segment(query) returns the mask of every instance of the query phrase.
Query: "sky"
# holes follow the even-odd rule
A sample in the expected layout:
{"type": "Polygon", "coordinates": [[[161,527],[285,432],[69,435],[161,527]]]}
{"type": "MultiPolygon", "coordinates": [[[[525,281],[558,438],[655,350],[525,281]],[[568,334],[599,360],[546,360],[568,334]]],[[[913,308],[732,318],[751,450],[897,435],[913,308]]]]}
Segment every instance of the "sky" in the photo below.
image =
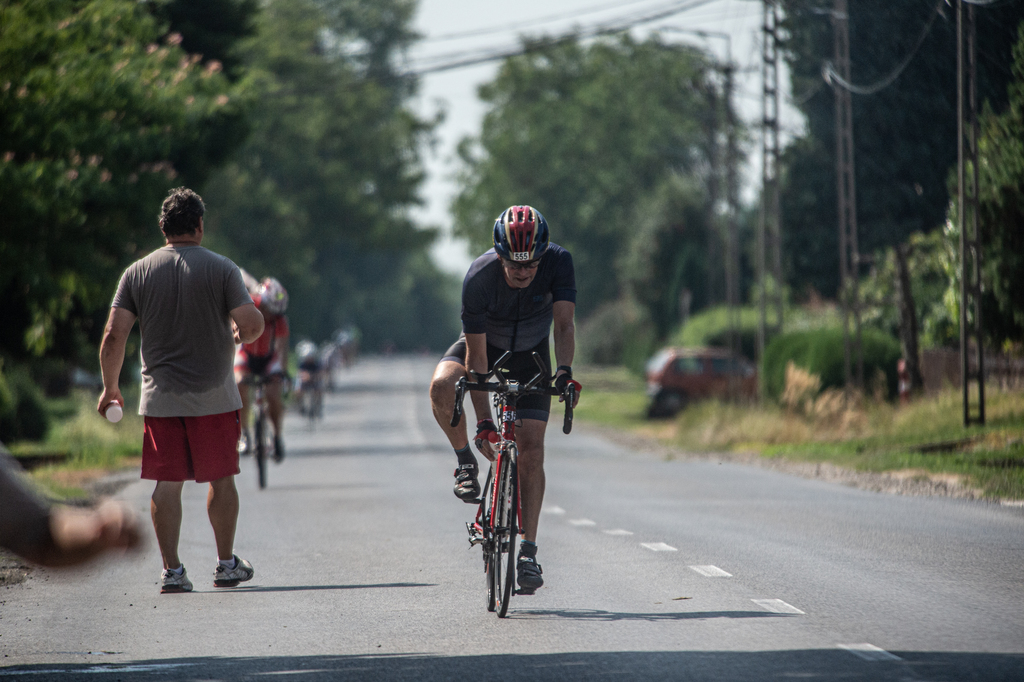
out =
{"type": "MultiPolygon", "coordinates": [[[[736,106],[741,118],[750,123],[761,118],[761,61],[760,32],[763,4],[758,0],[517,0],[513,2],[474,0],[421,0],[413,28],[424,37],[409,53],[410,67],[415,70],[448,63],[492,49],[516,48],[520,35],[559,35],[575,29],[639,19],[675,9],[676,14],[634,26],[633,35],[641,39],[654,30],[662,30],[663,39],[698,45],[725,61],[728,49],[738,68],[736,106]],[[684,31],[702,31],[729,35],[702,37],[684,31]]],[[[441,228],[442,236],[431,253],[440,267],[461,277],[476,254],[469,253],[464,242],[451,238],[449,206],[458,189],[453,177],[458,167],[455,149],[461,138],[477,135],[486,109],[476,96],[478,86],[493,79],[501,62],[497,61],[422,75],[415,108],[421,115],[431,117],[443,109],[446,119],[436,132],[438,144],[424,156],[428,178],[421,193],[427,204],[416,215],[421,226],[441,228]]],[[[744,173],[744,198],[751,201],[760,182],[760,142],[751,151],[751,163],[744,173]]],[[[782,102],[783,138],[802,129],[799,113],[782,102]]],[[[784,95],[788,92],[788,77],[783,67],[779,77],[784,95]]],[[[495,207],[495,216],[505,207],[495,207]]]]}

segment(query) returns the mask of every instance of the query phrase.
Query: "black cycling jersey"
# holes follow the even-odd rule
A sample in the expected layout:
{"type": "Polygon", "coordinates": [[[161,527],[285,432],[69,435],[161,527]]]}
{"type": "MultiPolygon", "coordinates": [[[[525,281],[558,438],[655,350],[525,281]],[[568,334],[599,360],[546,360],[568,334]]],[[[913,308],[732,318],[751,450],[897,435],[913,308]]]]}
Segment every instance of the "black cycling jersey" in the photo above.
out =
{"type": "MultiPolygon", "coordinates": [[[[550,346],[549,339],[546,335],[536,346],[526,350],[513,352],[502,368],[508,379],[526,383],[540,371],[551,377],[550,346]],[[534,352],[539,353],[543,365],[539,369],[533,357],[534,352]]],[[[517,411],[522,418],[548,421],[552,396],[542,395],[527,395],[518,400],[517,411]]],[[[464,366],[467,349],[464,333],[444,354],[441,361],[456,361],[464,366]]],[[[488,369],[493,368],[494,364],[506,351],[488,343],[487,345],[488,369]]]]}
{"type": "Polygon", "coordinates": [[[463,284],[462,305],[462,317],[464,334],[486,333],[488,343],[501,349],[516,351],[532,348],[548,336],[553,319],[553,303],[557,301],[576,301],[576,289],[573,262],[569,252],[556,244],[550,244],[540,261],[537,272],[530,285],[522,289],[512,288],[506,281],[500,259],[492,248],[471,264],[463,284]]]}

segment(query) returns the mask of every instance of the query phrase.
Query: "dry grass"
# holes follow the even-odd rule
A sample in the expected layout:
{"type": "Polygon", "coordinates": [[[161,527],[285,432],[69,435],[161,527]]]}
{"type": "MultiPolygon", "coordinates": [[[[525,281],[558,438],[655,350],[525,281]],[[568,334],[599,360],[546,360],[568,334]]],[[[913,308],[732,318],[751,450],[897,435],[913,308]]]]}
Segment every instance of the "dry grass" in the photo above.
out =
{"type": "Polygon", "coordinates": [[[579,411],[580,418],[623,429],[690,452],[742,452],[799,462],[826,462],[864,472],[884,472],[902,481],[926,480],[969,488],[985,496],[1024,500],[1024,393],[986,388],[986,426],[962,426],[962,395],[952,389],[934,396],[920,396],[904,406],[884,401],[880,378],[873,380],[866,395],[820,389],[819,379],[794,367],[787,369],[787,381],[781,403],[741,404],[712,401],[692,404],[674,419],[650,421],[643,418],[645,398],[640,390],[618,385],[612,394],[597,390],[583,396],[590,406],[579,411]]]}

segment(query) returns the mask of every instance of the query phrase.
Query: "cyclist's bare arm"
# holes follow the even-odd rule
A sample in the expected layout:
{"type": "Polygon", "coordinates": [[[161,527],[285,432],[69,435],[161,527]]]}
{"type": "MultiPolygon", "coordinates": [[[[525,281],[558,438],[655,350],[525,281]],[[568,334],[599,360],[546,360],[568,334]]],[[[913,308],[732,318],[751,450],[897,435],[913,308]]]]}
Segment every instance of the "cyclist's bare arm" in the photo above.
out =
{"type": "Polygon", "coordinates": [[[249,303],[231,310],[229,314],[232,320],[236,343],[250,343],[258,339],[263,332],[264,326],[264,319],[262,314],[253,303],[249,303]]]}
{"type": "MultiPolygon", "coordinates": [[[[486,339],[486,334],[466,334],[466,367],[481,376],[487,375],[488,365],[486,339]]],[[[492,418],[490,404],[490,395],[484,392],[476,391],[471,391],[470,394],[476,416],[476,422],[492,418]]],[[[481,447],[481,453],[489,459],[493,459],[494,451],[490,443],[484,442],[481,447]]],[[[470,440],[473,441],[474,429],[474,424],[470,421],[470,440]]],[[[473,374],[468,374],[467,381],[473,381],[473,374]]]]}
{"type": "Polygon", "coordinates": [[[136,319],[136,315],[124,308],[116,307],[111,307],[101,343],[100,352],[101,375],[103,380],[103,390],[97,405],[98,412],[102,415],[110,402],[115,400],[123,405],[124,400],[119,389],[118,381],[120,372],[124,361],[126,341],[136,319]]]}
{"type": "MultiPolygon", "coordinates": [[[[553,329],[555,360],[555,367],[564,366],[571,366],[574,358],[575,346],[575,330],[574,319],[575,303],[570,301],[558,301],[553,304],[553,329]]],[[[579,402],[577,394],[573,407],[579,402]]],[[[560,373],[556,371],[555,377],[560,373]]]]}
{"type": "MultiPolygon", "coordinates": [[[[467,371],[475,372],[482,377],[488,372],[488,366],[486,340],[486,334],[466,334],[466,365],[467,371]]],[[[489,396],[482,392],[472,392],[471,397],[477,417],[477,421],[491,418],[491,414],[489,396]]],[[[467,381],[473,381],[471,373],[467,381]]]]}

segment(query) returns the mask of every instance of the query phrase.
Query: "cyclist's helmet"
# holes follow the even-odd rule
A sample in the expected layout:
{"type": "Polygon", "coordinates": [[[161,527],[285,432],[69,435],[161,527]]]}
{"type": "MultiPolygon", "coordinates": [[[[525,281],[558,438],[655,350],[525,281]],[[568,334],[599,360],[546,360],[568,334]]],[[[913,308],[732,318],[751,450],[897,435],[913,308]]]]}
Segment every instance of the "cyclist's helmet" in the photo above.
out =
{"type": "Polygon", "coordinates": [[[549,229],[546,221],[540,212],[530,206],[510,206],[494,221],[493,242],[496,254],[505,259],[520,262],[529,262],[540,258],[547,250],[549,243],[549,229]]]}
{"type": "Polygon", "coordinates": [[[267,277],[262,280],[258,289],[257,294],[260,298],[259,308],[272,315],[281,315],[286,311],[288,303],[288,293],[276,278],[267,277]]]}
{"type": "Polygon", "coordinates": [[[317,351],[316,345],[312,341],[304,340],[297,344],[296,349],[296,354],[301,362],[316,355],[317,351]]]}

